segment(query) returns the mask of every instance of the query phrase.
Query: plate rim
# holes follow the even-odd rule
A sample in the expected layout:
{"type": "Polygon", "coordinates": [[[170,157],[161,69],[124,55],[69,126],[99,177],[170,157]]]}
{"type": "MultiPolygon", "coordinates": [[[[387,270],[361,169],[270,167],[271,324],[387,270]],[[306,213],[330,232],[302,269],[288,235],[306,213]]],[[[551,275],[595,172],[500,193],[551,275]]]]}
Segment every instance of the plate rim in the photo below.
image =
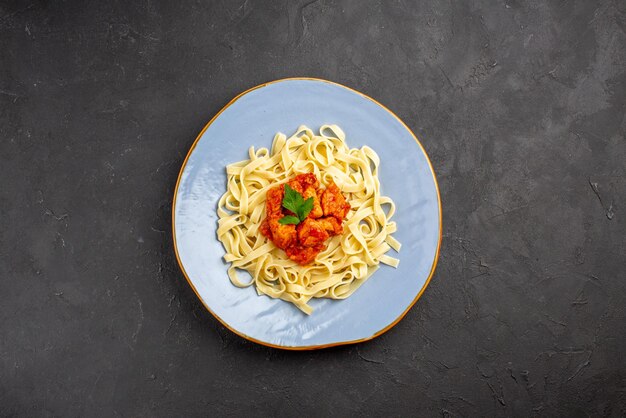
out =
{"type": "Polygon", "coordinates": [[[287,77],[263,83],[250,88],[240,93],[233,98],[214,115],[199,133],[191,146],[180,168],[175,187],[172,202],[172,237],[175,256],[180,269],[188,283],[206,310],[226,328],[235,334],[249,341],[272,348],[296,351],[313,350],[360,343],[374,339],[387,332],[401,321],[420,298],[428,286],[435,272],[439,257],[442,239],[442,207],[440,191],[436,175],[431,161],[425,149],[416,135],[397,115],[386,106],[369,96],[352,88],[336,82],[314,77],[287,77]],[[274,344],[257,339],[234,329],[217,315],[205,302],[198,292],[194,284],[185,270],[178,251],[175,225],[176,203],[180,182],[188,161],[196,146],[205,132],[221,114],[243,96],[255,90],[280,82],[294,80],[323,82],[347,89],[375,103],[388,112],[404,126],[418,144],[428,163],[435,185],[439,214],[439,237],[434,259],[427,279],[414,299],[398,317],[388,325],[370,336],[359,339],[309,346],[290,346],[274,344]]]}

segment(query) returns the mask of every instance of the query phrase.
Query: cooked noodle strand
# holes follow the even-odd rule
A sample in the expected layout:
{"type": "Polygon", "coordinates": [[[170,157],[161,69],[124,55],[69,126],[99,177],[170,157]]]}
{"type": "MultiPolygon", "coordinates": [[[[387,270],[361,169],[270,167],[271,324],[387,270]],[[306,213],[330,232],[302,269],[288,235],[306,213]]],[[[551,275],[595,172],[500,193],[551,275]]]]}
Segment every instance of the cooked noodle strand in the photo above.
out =
{"type": "Polygon", "coordinates": [[[401,245],[391,234],[396,231],[396,224],[390,220],[395,212],[395,204],[389,197],[381,196],[378,177],[379,158],[375,151],[366,146],[350,149],[345,142],[345,133],[336,125],[322,125],[319,136],[306,126],[301,126],[289,139],[282,133],[276,134],[271,149],[250,147],[248,160],[240,161],[227,166],[227,190],[219,200],[217,212],[219,216],[217,234],[226,251],[223,259],[231,264],[228,270],[229,279],[237,287],[255,286],[258,293],[290,302],[309,315],[313,310],[308,303],[311,298],[345,299],[364,283],[383,263],[397,268],[399,260],[386,254],[391,248],[399,252],[401,245]],[[260,233],[259,226],[265,215],[266,192],[270,188],[284,183],[301,173],[314,173],[326,187],[333,180],[342,191],[352,208],[346,217],[343,234],[327,241],[328,247],[309,265],[301,266],[289,259],[285,253],[260,233]],[[247,271],[253,279],[241,281],[237,270],[247,271]]]}

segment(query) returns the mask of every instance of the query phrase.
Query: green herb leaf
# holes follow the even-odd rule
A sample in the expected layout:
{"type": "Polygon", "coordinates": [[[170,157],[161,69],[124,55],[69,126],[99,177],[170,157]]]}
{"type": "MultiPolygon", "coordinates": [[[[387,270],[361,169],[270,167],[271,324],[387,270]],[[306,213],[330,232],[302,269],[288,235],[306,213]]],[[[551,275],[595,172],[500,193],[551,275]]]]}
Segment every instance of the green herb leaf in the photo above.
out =
{"type": "Polygon", "coordinates": [[[297,214],[300,219],[300,221],[304,221],[313,208],[314,204],[314,197],[310,197],[304,201],[302,205],[298,208],[298,210],[297,214]]]}
{"type": "Polygon", "coordinates": [[[286,225],[291,224],[296,225],[300,223],[300,221],[298,217],[287,215],[277,221],[281,224],[284,225],[286,225]]]}
{"type": "Polygon", "coordinates": [[[304,221],[313,208],[314,204],[314,198],[310,197],[304,201],[302,194],[292,188],[287,184],[284,185],[285,194],[282,202],[282,206],[296,215],[297,216],[286,216],[278,221],[282,224],[297,224],[300,222],[304,221]],[[299,221],[294,222],[294,218],[299,221]],[[284,219],[289,218],[288,221],[284,219]]]}
{"type": "Polygon", "coordinates": [[[287,184],[284,185],[285,192],[284,197],[282,202],[282,206],[295,214],[299,213],[298,212],[298,208],[301,206],[303,199],[301,194],[293,189],[287,184]]]}

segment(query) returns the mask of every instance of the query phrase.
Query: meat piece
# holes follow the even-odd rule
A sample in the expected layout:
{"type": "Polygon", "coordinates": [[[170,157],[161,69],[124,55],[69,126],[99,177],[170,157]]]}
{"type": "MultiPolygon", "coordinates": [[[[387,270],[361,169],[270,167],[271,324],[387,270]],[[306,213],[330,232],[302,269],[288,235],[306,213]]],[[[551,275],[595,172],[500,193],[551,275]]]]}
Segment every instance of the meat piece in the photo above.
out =
{"type": "Polygon", "coordinates": [[[270,228],[269,225],[268,218],[264,219],[260,225],[259,230],[262,234],[263,235],[271,240],[272,238],[272,233],[270,228]]]}
{"type": "Polygon", "coordinates": [[[266,198],[266,216],[268,222],[273,219],[282,217],[282,202],[284,195],[284,189],[282,185],[275,187],[271,188],[267,191],[266,198]]]}
{"type": "Polygon", "coordinates": [[[335,217],[326,217],[324,218],[314,219],[308,218],[297,226],[298,242],[305,247],[312,247],[323,243],[331,236],[340,234],[344,231],[341,224],[335,217]]]}
{"type": "Polygon", "coordinates": [[[313,173],[308,173],[304,174],[300,174],[298,175],[288,182],[289,186],[300,193],[303,193],[304,190],[310,186],[316,189],[319,187],[319,182],[316,177],[313,173]]]}
{"type": "Polygon", "coordinates": [[[346,202],[345,198],[336,184],[332,180],[322,195],[321,202],[321,208],[322,206],[324,216],[334,216],[337,220],[342,221],[348,213],[350,209],[350,205],[346,202]]]}
{"type": "MultiPolygon", "coordinates": [[[[281,185],[268,190],[266,198],[266,220],[271,234],[270,238],[280,249],[285,249],[295,244],[297,237],[295,225],[282,225],[277,221],[284,216],[282,210],[282,202],[284,195],[284,186],[281,185]]],[[[262,227],[261,231],[265,234],[267,232],[268,228],[262,227]]]]}
{"type": "Polygon", "coordinates": [[[316,189],[312,186],[309,186],[304,190],[303,197],[305,200],[313,196],[314,201],[313,207],[311,211],[308,216],[309,217],[315,219],[319,218],[323,216],[323,212],[318,194],[316,189]]]}
{"type": "Polygon", "coordinates": [[[341,222],[336,218],[332,216],[327,216],[329,217],[324,217],[317,220],[324,229],[328,232],[330,236],[339,235],[343,233],[343,227],[341,222]]]}
{"type": "Polygon", "coordinates": [[[294,261],[301,265],[306,265],[312,262],[318,254],[326,248],[325,244],[321,244],[311,247],[305,247],[299,244],[293,246],[286,249],[286,253],[289,258],[294,261]]]}
{"type": "Polygon", "coordinates": [[[301,245],[305,247],[312,247],[323,243],[330,236],[321,222],[313,219],[307,218],[297,226],[298,240],[301,245]]]}
{"type": "MultiPolygon", "coordinates": [[[[296,241],[296,232],[295,225],[283,225],[278,223],[278,221],[275,221],[275,225],[271,226],[272,230],[272,239],[276,246],[282,249],[285,249],[293,245],[296,241]]],[[[270,225],[272,225],[272,221],[270,221],[270,225]]]]}

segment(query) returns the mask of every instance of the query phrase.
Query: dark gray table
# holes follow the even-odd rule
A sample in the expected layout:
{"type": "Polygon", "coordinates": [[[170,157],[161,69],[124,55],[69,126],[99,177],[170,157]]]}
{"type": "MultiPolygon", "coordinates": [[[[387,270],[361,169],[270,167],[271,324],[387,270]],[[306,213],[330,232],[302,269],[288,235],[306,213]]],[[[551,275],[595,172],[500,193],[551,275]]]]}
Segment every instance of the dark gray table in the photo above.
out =
{"type": "Polygon", "coordinates": [[[343,1],[291,2],[59,1],[2,1],[0,12],[0,416],[203,416],[214,415],[305,416],[624,416],[626,412],[626,108],[626,3],[622,1],[479,2],[343,1]],[[443,246],[437,272],[425,294],[400,324],[380,338],[364,344],[310,352],[284,352],[255,345],[232,334],[207,313],[182,276],[174,257],[170,229],[172,191],[185,154],[204,124],[236,94],[262,82],[290,76],[315,76],[339,82],[369,94],[394,110],[421,138],[438,174],[444,208],[443,246]]]}

